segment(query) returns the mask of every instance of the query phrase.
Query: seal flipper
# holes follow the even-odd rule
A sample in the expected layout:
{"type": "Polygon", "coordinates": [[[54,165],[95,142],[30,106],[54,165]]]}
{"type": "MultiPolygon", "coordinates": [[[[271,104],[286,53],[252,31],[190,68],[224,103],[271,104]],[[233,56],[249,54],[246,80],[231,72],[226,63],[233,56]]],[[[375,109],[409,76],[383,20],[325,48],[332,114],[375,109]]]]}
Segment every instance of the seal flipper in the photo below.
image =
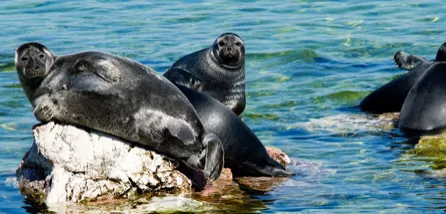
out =
{"type": "Polygon", "coordinates": [[[437,52],[436,58],[435,61],[437,62],[446,61],[446,42],[442,44],[437,52]]]}
{"type": "Polygon", "coordinates": [[[165,77],[174,84],[179,85],[196,90],[201,86],[201,79],[197,78],[187,71],[182,69],[176,68],[170,68],[163,76],[165,77]]]}
{"type": "MultiPolygon", "coordinates": [[[[271,158],[269,158],[264,166],[260,167],[257,165],[249,163],[243,163],[241,167],[245,171],[250,171],[250,174],[254,176],[261,176],[280,177],[287,177],[295,175],[295,173],[290,172],[286,171],[285,167],[280,164],[276,161],[271,158]]],[[[238,174],[236,171],[233,173],[238,174]]]]}
{"type": "Polygon", "coordinates": [[[421,57],[412,55],[402,51],[399,51],[395,53],[394,57],[394,61],[397,66],[401,69],[408,70],[408,71],[412,70],[416,68],[420,65],[425,63],[429,63],[429,61],[421,57]]]}
{"type": "Polygon", "coordinates": [[[222,171],[224,164],[224,150],[220,140],[215,134],[209,133],[205,133],[203,136],[203,141],[202,139],[203,144],[205,147],[205,154],[201,156],[201,161],[202,163],[204,158],[205,163],[204,172],[205,176],[209,178],[210,180],[214,180],[218,179],[222,171]]]}

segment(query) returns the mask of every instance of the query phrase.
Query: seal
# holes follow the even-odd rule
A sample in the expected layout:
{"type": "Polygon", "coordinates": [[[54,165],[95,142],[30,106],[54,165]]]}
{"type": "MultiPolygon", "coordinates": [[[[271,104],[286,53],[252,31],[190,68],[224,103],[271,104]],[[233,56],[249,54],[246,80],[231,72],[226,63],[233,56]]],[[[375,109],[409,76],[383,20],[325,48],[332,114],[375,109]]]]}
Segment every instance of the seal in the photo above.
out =
{"type": "Polygon", "coordinates": [[[229,167],[235,176],[290,176],[294,174],[286,171],[283,166],[269,156],[264,146],[252,131],[239,117],[217,100],[205,94],[177,84],[179,89],[183,92],[192,104],[197,112],[206,130],[215,134],[221,141],[224,147],[225,159],[225,167],[229,167]]]}
{"type": "MultiPolygon", "coordinates": [[[[404,102],[411,88],[417,81],[434,62],[430,61],[418,56],[412,55],[402,51],[395,52],[394,58],[395,64],[397,64],[399,68],[410,71],[389,82],[371,93],[361,101],[360,106],[361,111],[374,113],[397,112],[401,111],[404,102]]],[[[435,62],[446,61],[446,43],[443,43],[437,52],[435,62]]]]}
{"type": "Polygon", "coordinates": [[[50,69],[56,58],[56,57],[48,48],[41,44],[36,42],[29,42],[21,45],[16,49],[15,56],[15,63],[18,76],[20,82],[27,97],[30,101],[34,99],[33,97],[33,93],[43,80],[48,74],[50,69]]]}
{"type": "Polygon", "coordinates": [[[224,33],[217,38],[211,47],[186,55],[175,62],[164,75],[168,79],[172,82],[207,94],[217,99],[239,116],[245,108],[246,103],[245,94],[245,48],[243,40],[236,33],[224,33]]]}
{"type": "Polygon", "coordinates": [[[446,90],[443,88],[446,83],[446,62],[436,62],[428,68],[423,76],[417,81],[408,94],[401,111],[399,123],[398,125],[401,130],[406,133],[434,132],[438,130],[446,128],[446,90]]]}
{"type": "Polygon", "coordinates": [[[165,78],[135,61],[106,53],[96,52],[84,52],[70,55],[58,56],[50,70],[49,74],[35,91],[34,112],[36,118],[43,122],[54,121],[73,124],[101,131],[135,143],[140,146],[166,155],[180,161],[196,171],[204,170],[204,176],[214,180],[218,178],[224,165],[224,155],[223,148],[219,139],[216,135],[205,131],[194,108],[180,90],[165,78]]]}

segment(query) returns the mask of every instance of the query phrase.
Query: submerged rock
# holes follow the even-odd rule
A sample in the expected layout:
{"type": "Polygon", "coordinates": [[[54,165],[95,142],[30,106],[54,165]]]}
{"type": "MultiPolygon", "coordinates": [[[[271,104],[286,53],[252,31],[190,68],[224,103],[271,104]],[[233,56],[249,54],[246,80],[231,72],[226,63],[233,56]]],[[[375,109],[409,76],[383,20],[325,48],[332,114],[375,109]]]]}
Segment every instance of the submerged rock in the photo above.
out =
{"type": "MultiPolygon", "coordinates": [[[[417,156],[417,160],[423,160],[427,162],[433,170],[442,170],[446,168],[446,134],[444,133],[434,135],[421,136],[418,142],[413,149],[407,151],[406,153],[413,156],[417,156]]],[[[444,172],[436,171],[433,173],[445,174],[444,172]]]]}
{"type": "Polygon", "coordinates": [[[16,173],[18,182],[21,190],[26,195],[35,194],[42,195],[47,204],[63,202],[78,202],[122,198],[129,198],[139,193],[186,193],[191,191],[191,182],[185,175],[175,169],[174,164],[155,152],[134,146],[115,137],[94,131],[88,131],[69,125],[62,125],[51,122],[50,123],[34,127],[33,131],[35,140],[31,148],[25,155],[16,173]]]}
{"type": "Polygon", "coordinates": [[[377,115],[373,114],[342,114],[331,116],[315,119],[310,119],[308,122],[298,123],[294,125],[295,127],[302,128],[310,132],[318,131],[343,132],[354,132],[363,131],[367,132],[382,131],[389,131],[396,127],[397,123],[399,119],[399,113],[386,113],[377,115]]]}

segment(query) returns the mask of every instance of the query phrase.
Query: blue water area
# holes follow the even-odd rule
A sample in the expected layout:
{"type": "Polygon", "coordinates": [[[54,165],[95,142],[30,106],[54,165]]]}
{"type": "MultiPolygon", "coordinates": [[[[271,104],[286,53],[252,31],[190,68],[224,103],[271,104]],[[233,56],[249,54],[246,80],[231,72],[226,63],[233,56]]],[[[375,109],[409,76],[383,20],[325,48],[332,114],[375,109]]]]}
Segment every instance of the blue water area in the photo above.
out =
{"type": "Polygon", "coordinates": [[[36,124],[31,107],[19,84],[14,65],[14,51],[20,44],[32,41],[41,42],[58,55],[90,50],[103,51],[131,58],[153,68],[161,74],[180,56],[210,46],[220,34],[230,31],[238,34],[245,40],[246,50],[247,107],[242,117],[264,144],[281,148],[293,158],[318,164],[333,173],[318,176],[299,173],[288,182],[266,193],[250,193],[256,205],[252,210],[267,212],[335,212],[350,213],[383,211],[393,213],[422,212],[442,212],[446,206],[445,179],[429,176],[433,171],[429,159],[409,155],[414,146],[397,128],[374,131],[355,129],[350,131],[307,129],[300,125],[316,119],[344,114],[361,114],[355,106],[370,92],[403,72],[393,64],[393,54],[400,49],[432,60],[439,46],[446,41],[445,4],[439,0],[413,1],[352,0],[320,1],[297,0],[275,1],[231,1],[227,0],[205,1],[137,1],[115,0],[77,1],[50,1],[24,0],[20,1],[0,1],[0,213],[32,212],[39,209],[22,196],[12,180],[21,159],[32,143],[32,125],[36,124]]]}

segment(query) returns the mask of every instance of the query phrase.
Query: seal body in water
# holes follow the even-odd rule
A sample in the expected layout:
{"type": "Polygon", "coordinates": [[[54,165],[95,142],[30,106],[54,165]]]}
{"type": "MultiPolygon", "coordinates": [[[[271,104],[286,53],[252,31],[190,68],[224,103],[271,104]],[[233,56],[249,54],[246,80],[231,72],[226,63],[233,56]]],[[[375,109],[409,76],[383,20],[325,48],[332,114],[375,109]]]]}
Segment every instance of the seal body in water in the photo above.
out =
{"type": "Polygon", "coordinates": [[[411,89],[405,101],[400,114],[399,127],[403,132],[408,133],[433,132],[446,128],[446,87],[445,89],[446,81],[446,62],[436,62],[429,67],[424,74],[411,89]]]}
{"type": "Polygon", "coordinates": [[[246,103],[245,94],[245,48],[243,40],[237,35],[233,33],[224,33],[217,38],[211,47],[186,55],[174,63],[164,75],[168,79],[172,82],[207,94],[220,101],[238,115],[242,113],[245,108],[246,103]]]}
{"type": "Polygon", "coordinates": [[[203,93],[178,85],[179,89],[185,94],[196,110],[206,130],[215,134],[219,137],[224,147],[225,159],[225,167],[231,168],[234,176],[289,176],[293,174],[286,171],[284,167],[269,156],[264,146],[251,130],[240,118],[229,109],[223,105],[217,100],[203,93]]]}
{"type": "Polygon", "coordinates": [[[41,121],[56,121],[78,125],[97,130],[114,135],[181,161],[195,170],[204,170],[204,175],[212,180],[218,178],[221,172],[224,162],[223,148],[217,136],[205,131],[194,108],[180,90],[166,79],[138,63],[132,60],[100,52],[85,52],[71,55],[58,56],[47,76],[36,90],[36,98],[32,101],[35,107],[34,114],[41,121]]]}
{"type": "MultiPolygon", "coordinates": [[[[374,91],[361,101],[360,106],[361,110],[364,111],[374,113],[397,112],[401,111],[405,99],[411,88],[424,73],[434,62],[430,61],[418,56],[412,55],[398,50],[394,57],[394,60],[398,67],[405,70],[408,70],[409,72],[386,84],[374,91]]],[[[446,61],[446,43],[444,43],[437,52],[435,62],[446,61]]]]}
{"type": "Polygon", "coordinates": [[[18,76],[20,82],[27,97],[30,101],[34,99],[33,94],[34,90],[39,87],[44,78],[48,75],[51,67],[56,57],[48,48],[41,44],[36,42],[31,42],[29,43],[25,43],[19,46],[15,53],[15,63],[18,76]]]}

